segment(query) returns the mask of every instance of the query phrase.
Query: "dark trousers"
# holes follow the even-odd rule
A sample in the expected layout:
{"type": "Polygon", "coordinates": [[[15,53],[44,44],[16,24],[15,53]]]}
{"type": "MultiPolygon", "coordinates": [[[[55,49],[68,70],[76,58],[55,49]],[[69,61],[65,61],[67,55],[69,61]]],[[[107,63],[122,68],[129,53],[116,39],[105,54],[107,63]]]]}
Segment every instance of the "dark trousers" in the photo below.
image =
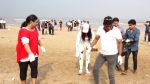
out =
{"type": "Polygon", "coordinates": [[[2,29],[6,29],[6,24],[4,22],[4,28],[2,29]]]}
{"type": "Polygon", "coordinates": [[[148,34],[148,42],[150,42],[150,31],[148,34]]]}
{"type": "Polygon", "coordinates": [[[0,23],[0,29],[2,29],[2,23],[0,23]]]}
{"type": "Polygon", "coordinates": [[[31,62],[27,61],[29,62],[19,62],[20,74],[20,79],[22,80],[26,80],[27,75],[28,65],[30,65],[31,71],[31,77],[33,78],[37,78],[38,72],[38,57],[36,57],[35,61],[31,62]]]}
{"type": "Polygon", "coordinates": [[[54,28],[49,28],[49,34],[54,35],[54,28]]]}
{"type": "Polygon", "coordinates": [[[145,32],[144,39],[144,41],[148,40],[149,41],[149,37],[150,39],[149,34],[148,32],[145,32]],[[148,36],[148,39],[147,38],[148,36]]]}
{"type": "Polygon", "coordinates": [[[44,28],[42,28],[42,35],[44,35],[44,28]]]}
{"type": "Polygon", "coordinates": [[[117,58],[117,54],[113,55],[104,55],[100,53],[99,53],[97,57],[95,62],[93,71],[94,79],[95,83],[93,84],[99,84],[99,67],[100,69],[105,62],[106,60],[108,63],[108,72],[110,84],[115,84],[115,76],[114,72],[117,58]]]}
{"type": "Polygon", "coordinates": [[[128,50],[127,55],[126,53],[125,58],[124,69],[127,70],[128,70],[128,60],[131,53],[132,51],[133,59],[133,69],[136,70],[137,70],[137,59],[138,51],[139,50],[135,51],[128,50]]]}

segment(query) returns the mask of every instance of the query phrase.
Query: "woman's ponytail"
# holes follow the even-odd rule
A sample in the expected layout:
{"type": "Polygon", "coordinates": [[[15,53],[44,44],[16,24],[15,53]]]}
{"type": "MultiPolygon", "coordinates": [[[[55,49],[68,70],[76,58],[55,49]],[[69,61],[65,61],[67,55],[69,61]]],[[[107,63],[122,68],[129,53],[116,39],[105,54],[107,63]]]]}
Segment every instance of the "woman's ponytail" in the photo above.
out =
{"type": "Polygon", "coordinates": [[[27,25],[27,22],[25,21],[21,24],[21,28],[24,27],[28,26],[27,25]]]}

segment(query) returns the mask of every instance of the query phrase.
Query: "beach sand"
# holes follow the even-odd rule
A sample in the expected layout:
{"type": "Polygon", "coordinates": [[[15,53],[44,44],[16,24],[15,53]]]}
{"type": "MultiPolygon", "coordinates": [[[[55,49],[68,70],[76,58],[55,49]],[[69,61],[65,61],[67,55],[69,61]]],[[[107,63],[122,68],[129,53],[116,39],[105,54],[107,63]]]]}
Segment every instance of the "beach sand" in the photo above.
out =
{"type": "MultiPolygon", "coordinates": [[[[59,30],[55,31],[55,35],[41,35],[41,32],[39,32],[43,45],[46,48],[47,52],[43,54],[41,52],[40,47],[39,49],[40,53],[39,58],[38,72],[39,70],[38,79],[38,84],[93,84],[93,76],[84,75],[80,76],[78,74],[77,58],[75,56],[75,43],[77,31],[68,32],[67,29],[63,29],[63,31],[59,31],[59,30]]],[[[16,62],[16,55],[15,50],[17,42],[17,37],[19,29],[19,26],[15,25],[9,25],[6,30],[1,29],[0,32],[0,84],[21,84],[19,76],[19,67],[17,63],[16,62]]],[[[138,64],[138,69],[136,74],[132,74],[133,66],[132,55],[130,56],[129,61],[129,67],[128,74],[126,75],[120,75],[120,72],[116,71],[116,84],[150,84],[150,54],[149,56],[150,50],[150,45],[143,41],[144,33],[143,29],[141,27],[140,32],[141,32],[139,45],[138,64]]],[[[101,84],[109,84],[106,64],[103,65],[101,72],[101,84]]],[[[99,51],[93,51],[91,57],[91,67],[92,69],[98,52],[99,51]]],[[[30,67],[28,67],[28,71],[27,82],[29,84],[30,80],[30,67]]],[[[99,48],[99,42],[95,47],[99,48]]]]}

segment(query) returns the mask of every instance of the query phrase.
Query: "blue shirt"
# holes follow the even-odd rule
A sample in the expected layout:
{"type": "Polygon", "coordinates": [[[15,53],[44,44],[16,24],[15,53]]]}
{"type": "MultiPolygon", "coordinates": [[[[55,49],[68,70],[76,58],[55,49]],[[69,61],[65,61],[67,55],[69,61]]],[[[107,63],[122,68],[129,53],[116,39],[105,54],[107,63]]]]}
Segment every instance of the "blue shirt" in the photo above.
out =
{"type": "Polygon", "coordinates": [[[138,46],[140,33],[139,29],[137,29],[136,26],[131,34],[129,27],[128,30],[127,28],[125,35],[125,39],[133,39],[134,43],[127,48],[132,50],[130,51],[137,51],[138,50],[138,46]]]}

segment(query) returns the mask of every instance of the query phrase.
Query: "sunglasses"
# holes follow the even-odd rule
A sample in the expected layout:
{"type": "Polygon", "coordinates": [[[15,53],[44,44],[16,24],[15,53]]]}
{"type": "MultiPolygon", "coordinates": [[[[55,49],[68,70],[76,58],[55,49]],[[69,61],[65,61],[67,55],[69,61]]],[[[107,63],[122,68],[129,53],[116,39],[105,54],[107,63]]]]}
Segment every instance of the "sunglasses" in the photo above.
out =
{"type": "Polygon", "coordinates": [[[108,21],[112,21],[111,17],[110,19],[107,18],[103,20],[108,21]]]}

